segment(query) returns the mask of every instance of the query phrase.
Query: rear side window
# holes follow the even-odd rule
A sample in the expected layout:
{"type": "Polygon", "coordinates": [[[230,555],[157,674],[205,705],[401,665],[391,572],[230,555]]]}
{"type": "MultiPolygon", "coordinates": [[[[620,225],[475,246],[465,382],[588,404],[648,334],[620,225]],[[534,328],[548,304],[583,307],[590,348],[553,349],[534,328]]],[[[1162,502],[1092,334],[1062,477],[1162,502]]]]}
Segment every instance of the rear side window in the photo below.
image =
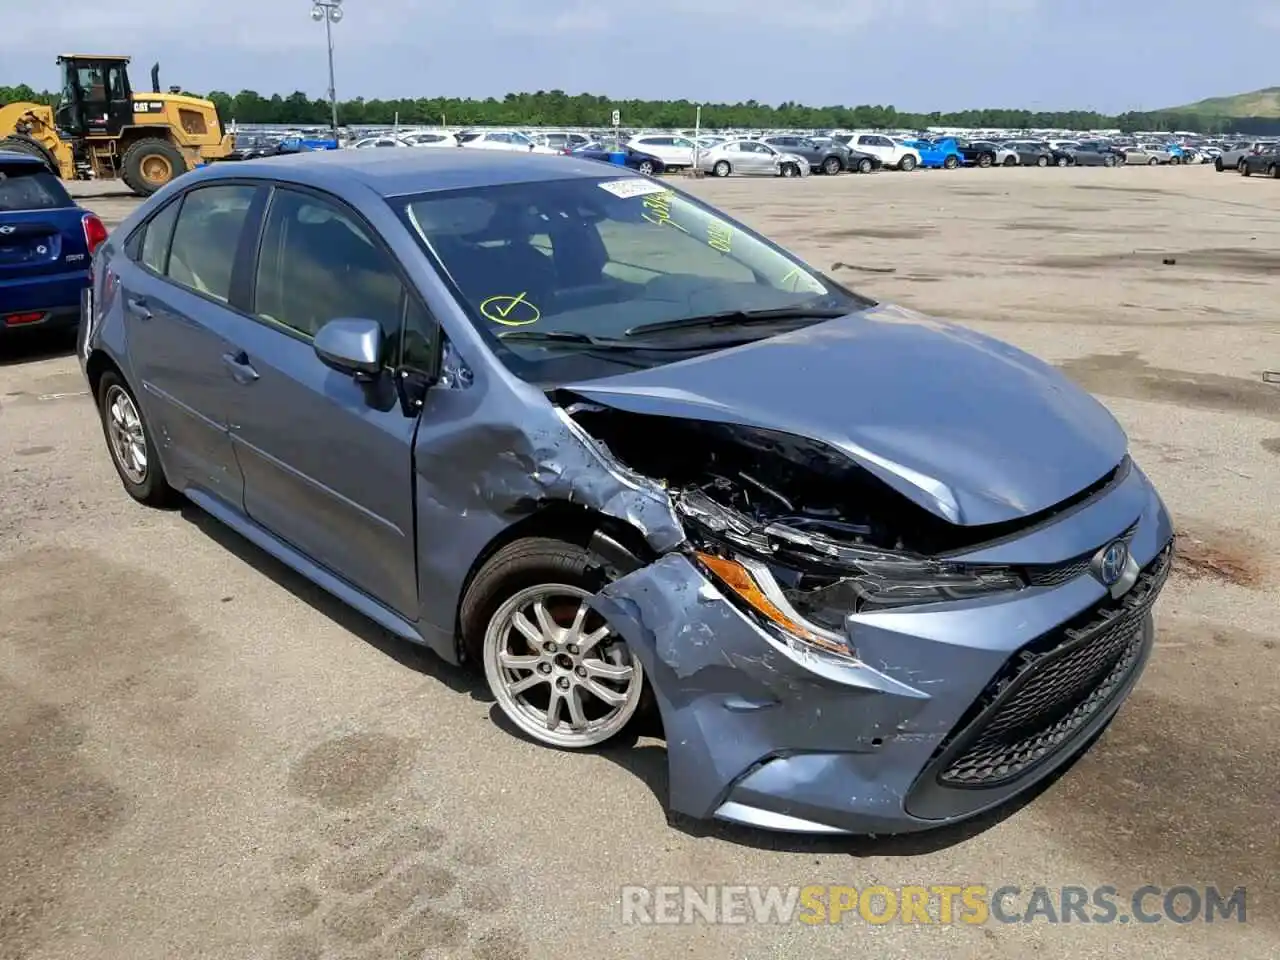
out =
{"type": "Polygon", "coordinates": [[[72,207],[74,203],[60,182],[42,166],[24,163],[0,163],[0,211],[54,209],[72,207]]]}
{"type": "Polygon", "coordinates": [[[166,270],[169,248],[181,201],[180,199],[169,203],[146,224],[144,231],[138,261],[148,268],[159,274],[164,274],[166,270]]]}
{"type": "Polygon", "coordinates": [[[256,188],[249,185],[228,185],[198,188],[187,193],[177,216],[166,273],[173,281],[198,292],[224,302],[229,300],[233,270],[238,244],[256,188]]]}

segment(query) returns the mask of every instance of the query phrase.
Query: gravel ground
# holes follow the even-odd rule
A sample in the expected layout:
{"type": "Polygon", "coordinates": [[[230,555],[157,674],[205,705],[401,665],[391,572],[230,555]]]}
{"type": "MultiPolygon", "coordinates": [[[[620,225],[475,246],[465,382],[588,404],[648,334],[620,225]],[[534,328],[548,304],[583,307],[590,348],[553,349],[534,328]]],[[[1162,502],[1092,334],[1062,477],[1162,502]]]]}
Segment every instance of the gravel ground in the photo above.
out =
{"type": "MultiPolygon", "coordinates": [[[[114,476],[74,359],[61,343],[40,341],[0,365],[0,958],[265,958],[468,956],[488,960],[552,957],[1023,957],[1270,958],[1280,956],[1276,814],[1280,810],[1276,612],[1280,434],[1280,387],[1261,382],[1262,370],[1280,367],[1274,276],[1280,263],[1280,185],[1196,168],[895,172],[833,179],[690,181],[690,188],[866,293],[959,320],[1046,357],[1108,404],[1129,431],[1135,455],[1159,485],[1183,535],[1181,560],[1158,609],[1158,645],[1141,685],[1097,747],[1034,801],[968,829],[912,839],[805,840],[667,820],[661,743],[582,757],[534,747],[506,731],[476,680],[377,630],[196,510],[150,512],[130,502],[114,476]],[[1248,923],[1105,925],[769,925],[641,927],[620,922],[623,884],[1077,884],[1248,886],[1248,923]]],[[[115,224],[135,201],[86,185],[84,202],[115,224]]]]}

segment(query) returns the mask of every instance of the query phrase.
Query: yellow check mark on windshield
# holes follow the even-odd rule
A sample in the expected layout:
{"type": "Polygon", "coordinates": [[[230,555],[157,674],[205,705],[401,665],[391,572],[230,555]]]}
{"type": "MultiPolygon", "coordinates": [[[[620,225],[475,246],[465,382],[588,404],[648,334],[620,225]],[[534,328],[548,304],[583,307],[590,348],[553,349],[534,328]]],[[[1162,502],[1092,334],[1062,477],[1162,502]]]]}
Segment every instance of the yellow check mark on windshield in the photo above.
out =
{"type": "Polygon", "coordinates": [[[480,304],[479,309],[482,315],[493,322],[506,326],[522,326],[534,323],[540,318],[540,312],[537,307],[525,299],[527,291],[516,296],[500,295],[489,297],[480,304]]]}

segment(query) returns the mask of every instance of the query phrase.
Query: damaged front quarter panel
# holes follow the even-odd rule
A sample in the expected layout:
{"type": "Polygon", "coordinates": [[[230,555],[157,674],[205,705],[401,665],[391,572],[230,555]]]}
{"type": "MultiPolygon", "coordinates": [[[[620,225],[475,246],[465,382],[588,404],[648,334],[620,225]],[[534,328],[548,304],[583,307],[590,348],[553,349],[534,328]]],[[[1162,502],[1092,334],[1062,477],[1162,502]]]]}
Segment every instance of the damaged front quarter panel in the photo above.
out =
{"type": "Polygon", "coordinates": [[[605,587],[591,603],[622,635],[647,672],[661,712],[668,752],[670,810],[697,818],[713,816],[735,781],[755,766],[786,751],[873,755],[895,732],[909,728],[928,697],[859,662],[788,645],[755,622],[708,580],[684,550],[669,554],[605,587]]]}

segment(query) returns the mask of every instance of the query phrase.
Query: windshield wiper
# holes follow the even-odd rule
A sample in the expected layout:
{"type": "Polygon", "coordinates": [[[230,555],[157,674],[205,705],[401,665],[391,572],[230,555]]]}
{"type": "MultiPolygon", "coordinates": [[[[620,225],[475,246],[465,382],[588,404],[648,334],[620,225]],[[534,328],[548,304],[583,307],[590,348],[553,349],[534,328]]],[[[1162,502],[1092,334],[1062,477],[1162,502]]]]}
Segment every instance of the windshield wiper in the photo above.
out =
{"type": "Polygon", "coordinates": [[[559,346],[579,346],[591,349],[625,351],[657,351],[662,350],[688,352],[694,348],[689,344],[675,345],[662,345],[642,344],[607,338],[602,338],[583,333],[571,331],[542,331],[518,330],[498,334],[498,338],[503,341],[514,341],[534,343],[547,343],[559,346]]]}
{"type": "Polygon", "coordinates": [[[792,307],[746,310],[732,310],[640,325],[624,332],[626,337],[642,337],[650,334],[670,331],[728,326],[739,326],[776,321],[815,319],[833,319],[845,316],[855,309],[811,307],[798,307],[792,307]]]}

